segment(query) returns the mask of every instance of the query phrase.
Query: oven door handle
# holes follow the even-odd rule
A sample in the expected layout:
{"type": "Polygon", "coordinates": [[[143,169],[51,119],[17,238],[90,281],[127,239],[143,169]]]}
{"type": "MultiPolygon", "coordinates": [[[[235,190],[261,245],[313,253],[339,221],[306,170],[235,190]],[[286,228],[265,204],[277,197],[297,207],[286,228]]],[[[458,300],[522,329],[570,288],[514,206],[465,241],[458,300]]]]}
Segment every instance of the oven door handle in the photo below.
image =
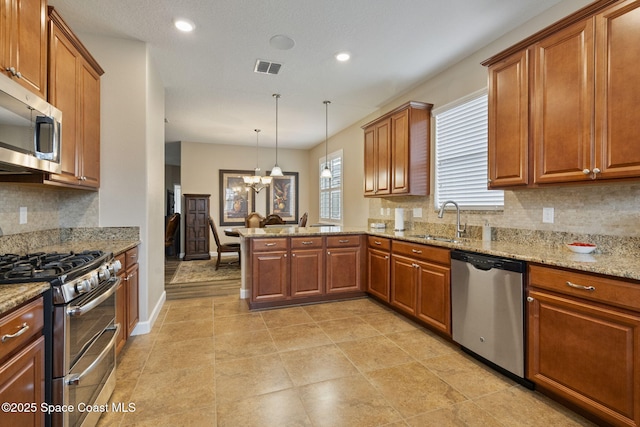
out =
{"type": "Polygon", "coordinates": [[[92,300],[86,304],[79,306],[70,306],[67,310],[67,315],[74,317],[81,316],[94,308],[99,305],[115,293],[117,287],[120,281],[120,278],[116,278],[113,282],[113,285],[106,291],[96,298],[92,300]]]}
{"type": "Polygon", "coordinates": [[[121,325],[118,323],[111,327],[105,329],[105,331],[115,331],[113,336],[109,343],[85,370],[79,374],[75,374],[70,376],[66,381],[67,385],[79,385],[83,377],[89,375],[94,368],[107,356],[109,352],[113,350],[115,343],[119,336],[121,325]]]}

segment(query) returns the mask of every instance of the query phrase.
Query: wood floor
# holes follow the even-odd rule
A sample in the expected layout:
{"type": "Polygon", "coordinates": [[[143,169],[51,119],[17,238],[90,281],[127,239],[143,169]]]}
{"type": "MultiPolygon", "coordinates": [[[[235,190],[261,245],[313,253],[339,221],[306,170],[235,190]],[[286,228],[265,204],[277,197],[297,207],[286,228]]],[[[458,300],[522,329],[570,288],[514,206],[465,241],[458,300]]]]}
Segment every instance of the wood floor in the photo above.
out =
{"type": "Polygon", "coordinates": [[[208,297],[234,295],[238,295],[240,287],[240,280],[219,280],[207,282],[185,283],[170,283],[181,261],[176,258],[165,258],[165,288],[167,300],[171,300],[208,297]]]}

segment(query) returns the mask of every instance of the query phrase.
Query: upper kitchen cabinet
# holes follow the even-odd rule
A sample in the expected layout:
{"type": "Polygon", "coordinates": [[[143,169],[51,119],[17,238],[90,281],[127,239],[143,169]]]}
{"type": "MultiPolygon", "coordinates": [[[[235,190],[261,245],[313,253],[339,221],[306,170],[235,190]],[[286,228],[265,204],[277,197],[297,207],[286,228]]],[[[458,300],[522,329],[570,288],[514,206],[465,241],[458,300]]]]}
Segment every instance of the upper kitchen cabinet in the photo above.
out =
{"type": "Polygon", "coordinates": [[[529,161],[529,138],[528,55],[528,51],[524,50],[516,53],[509,57],[489,67],[489,115],[488,128],[489,188],[500,188],[506,186],[527,185],[529,177],[528,165],[529,161]]]}
{"type": "Polygon", "coordinates": [[[0,66],[3,73],[29,90],[46,99],[47,92],[47,55],[46,0],[1,0],[0,5],[0,66]]]}
{"type": "Polygon", "coordinates": [[[100,177],[100,77],[104,72],[94,59],[53,8],[49,8],[50,26],[49,101],[63,112],[62,152],[61,161],[63,171],[59,174],[51,174],[48,178],[48,182],[93,189],[99,187],[100,177]]]}
{"type": "Polygon", "coordinates": [[[433,104],[410,102],[361,127],[364,129],[365,161],[364,195],[368,197],[378,197],[400,195],[429,195],[429,158],[430,112],[433,104]]]}
{"type": "Polygon", "coordinates": [[[604,0],[592,4],[485,62],[489,69],[489,188],[501,188],[522,185],[534,186],[563,183],[640,177],[640,152],[635,148],[634,127],[640,120],[640,114],[634,106],[640,98],[640,87],[634,84],[633,70],[640,64],[640,52],[636,47],[640,34],[640,0],[604,0]]]}

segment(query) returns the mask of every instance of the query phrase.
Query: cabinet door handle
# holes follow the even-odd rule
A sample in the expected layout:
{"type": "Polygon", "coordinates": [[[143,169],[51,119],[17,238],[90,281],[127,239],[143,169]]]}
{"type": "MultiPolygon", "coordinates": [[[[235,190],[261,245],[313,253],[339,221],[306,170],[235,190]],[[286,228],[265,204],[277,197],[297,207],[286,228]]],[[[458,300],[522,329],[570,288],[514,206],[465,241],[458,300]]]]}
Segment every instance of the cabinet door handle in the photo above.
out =
{"type": "Polygon", "coordinates": [[[533,302],[534,300],[535,299],[531,297],[527,297],[527,301],[529,302],[533,302]]]}
{"type": "Polygon", "coordinates": [[[268,247],[276,246],[276,243],[265,243],[265,246],[268,247]]]}
{"type": "Polygon", "coordinates": [[[376,245],[380,245],[383,243],[379,241],[374,241],[374,244],[376,245]]]}
{"type": "Polygon", "coordinates": [[[575,284],[569,281],[566,282],[567,286],[578,289],[583,290],[591,291],[595,291],[597,289],[593,286],[587,286],[575,284]]]}
{"type": "Polygon", "coordinates": [[[309,245],[313,244],[313,241],[303,241],[302,244],[305,245],[309,245]]]}
{"type": "Polygon", "coordinates": [[[389,257],[390,256],[386,255],[385,254],[384,259],[389,259],[389,257]]]}
{"type": "Polygon", "coordinates": [[[25,322],[16,333],[12,334],[6,334],[2,336],[1,341],[3,343],[10,339],[18,337],[23,334],[29,329],[29,325],[25,322]]]}
{"type": "Polygon", "coordinates": [[[348,243],[349,241],[349,239],[343,239],[339,240],[339,243],[348,243]]]}
{"type": "Polygon", "coordinates": [[[332,253],[329,251],[327,251],[327,255],[330,255],[332,253]]]}
{"type": "Polygon", "coordinates": [[[412,248],[412,252],[416,254],[422,254],[422,251],[421,250],[413,249],[412,248]]]}
{"type": "Polygon", "coordinates": [[[586,168],[582,170],[583,174],[588,175],[592,172],[591,171],[590,169],[586,169],[586,168]]]}

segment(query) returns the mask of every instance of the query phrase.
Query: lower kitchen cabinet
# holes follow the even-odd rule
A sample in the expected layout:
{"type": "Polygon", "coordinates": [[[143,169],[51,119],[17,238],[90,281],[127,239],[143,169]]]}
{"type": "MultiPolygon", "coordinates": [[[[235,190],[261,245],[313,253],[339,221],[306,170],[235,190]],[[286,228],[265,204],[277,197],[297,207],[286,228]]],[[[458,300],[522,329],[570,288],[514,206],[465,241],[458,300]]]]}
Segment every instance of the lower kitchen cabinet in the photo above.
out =
{"type": "Polygon", "coordinates": [[[274,239],[255,239],[251,241],[251,248],[252,302],[264,302],[284,300],[288,295],[289,270],[288,253],[288,238],[276,238],[274,239]]]}
{"type": "Polygon", "coordinates": [[[362,258],[361,235],[348,235],[332,240],[333,236],[326,237],[322,236],[270,238],[261,238],[251,239],[249,244],[250,250],[248,260],[250,264],[247,268],[249,272],[248,278],[251,288],[250,307],[260,308],[307,302],[317,302],[330,299],[362,295],[361,286],[364,264],[362,258]]]}
{"type": "Polygon", "coordinates": [[[361,240],[362,236],[358,235],[342,235],[340,236],[329,236],[326,238],[327,244],[327,273],[326,294],[346,292],[344,291],[360,291],[361,287],[362,273],[363,266],[362,257],[361,240]]]}
{"type": "Polygon", "coordinates": [[[623,426],[640,426],[640,285],[610,278],[532,265],[529,269],[528,310],[528,377],[541,390],[578,406],[610,425],[623,426]]]}
{"type": "Polygon", "coordinates": [[[45,426],[44,412],[39,410],[39,405],[46,400],[44,395],[45,387],[45,346],[42,331],[44,323],[44,311],[42,298],[37,299],[0,318],[0,334],[3,338],[0,344],[0,401],[19,404],[38,404],[38,410],[32,411],[27,410],[3,411],[1,418],[1,425],[22,426],[45,426]]]}
{"type": "Polygon", "coordinates": [[[390,304],[405,313],[429,325],[435,330],[449,336],[451,335],[450,261],[450,251],[446,249],[400,241],[392,241],[390,304]]]}
{"type": "Polygon", "coordinates": [[[384,301],[389,303],[390,295],[390,251],[391,243],[390,239],[384,238],[380,238],[376,236],[368,236],[367,269],[367,292],[384,301]]]}
{"type": "Polygon", "coordinates": [[[139,281],[138,246],[116,256],[116,259],[120,261],[122,267],[118,274],[121,280],[116,290],[116,323],[120,324],[120,331],[116,346],[116,351],[119,352],[125,344],[139,320],[139,281]]]}
{"type": "Polygon", "coordinates": [[[325,274],[323,241],[322,237],[296,237],[291,239],[291,274],[290,278],[291,290],[291,298],[315,296],[324,295],[324,280],[325,274]]]}

